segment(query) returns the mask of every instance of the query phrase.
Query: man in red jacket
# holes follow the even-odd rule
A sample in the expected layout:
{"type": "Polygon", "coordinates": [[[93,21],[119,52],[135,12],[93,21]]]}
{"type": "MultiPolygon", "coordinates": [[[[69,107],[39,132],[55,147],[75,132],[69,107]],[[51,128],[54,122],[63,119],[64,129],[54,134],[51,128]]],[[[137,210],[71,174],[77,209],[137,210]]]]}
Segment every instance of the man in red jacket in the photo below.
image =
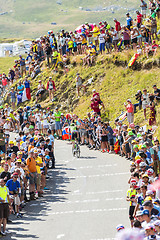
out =
{"type": "Polygon", "coordinates": [[[137,17],[137,28],[140,28],[142,23],[143,17],[143,16],[138,10],[136,11],[137,17]]]}
{"type": "Polygon", "coordinates": [[[55,84],[53,80],[52,81],[52,77],[49,77],[49,81],[47,83],[47,90],[49,91],[49,95],[50,101],[54,101],[53,96],[54,98],[54,91],[56,91],[55,84]]]}
{"type": "Polygon", "coordinates": [[[121,29],[120,21],[119,23],[116,18],[114,18],[115,25],[115,29],[118,33],[121,29]]]}

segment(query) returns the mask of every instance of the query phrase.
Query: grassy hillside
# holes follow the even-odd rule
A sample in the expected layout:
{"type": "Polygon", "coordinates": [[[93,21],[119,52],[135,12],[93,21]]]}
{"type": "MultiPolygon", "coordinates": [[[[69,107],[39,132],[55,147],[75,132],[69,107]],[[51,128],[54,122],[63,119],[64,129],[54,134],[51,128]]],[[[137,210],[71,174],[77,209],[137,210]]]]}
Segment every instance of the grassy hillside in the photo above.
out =
{"type": "Polygon", "coordinates": [[[136,1],[126,0],[118,0],[115,2],[108,0],[99,0],[98,2],[95,0],[75,0],[71,1],[67,0],[26,0],[0,0],[0,13],[8,12],[5,14],[0,16],[0,34],[1,38],[20,38],[24,37],[27,38],[34,37],[32,38],[38,37],[46,32],[50,29],[56,31],[62,28],[69,30],[73,30],[79,25],[86,21],[91,22],[96,22],[104,20],[108,20],[109,22],[113,23],[113,17],[119,18],[121,22],[125,22],[125,12],[130,11],[135,17],[135,9],[140,6],[136,1]],[[107,8],[107,7],[111,6],[111,8],[104,11],[103,8],[107,8]],[[56,22],[58,25],[51,25],[51,22],[56,22]],[[87,12],[86,9],[92,10],[87,12]],[[80,7],[84,8],[81,11],[80,7]]]}
{"type": "MultiPolygon", "coordinates": [[[[136,103],[135,96],[137,90],[141,90],[146,87],[150,93],[153,93],[152,85],[157,84],[160,88],[159,74],[160,76],[160,51],[156,57],[148,59],[143,56],[139,57],[137,62],[132,69],[126,68],[128,62],[133,54],[133,52],[125,52],[121,53],[117,53],[110,55],[98,56],[97,59],[96,64],[90,68],[82,66],[82,61],[79,56],[72,58],[69,66],[70,70],[66,77],[61,69],[56,75],[52,70],[46,69],[44,63],[43,69],[44,71],[34,80],[32,80],[32,99],[30,105],[35,105],[35,92],[36,94],[39,78],[46,86],[49,76],[53,76],[57,90],[56,94],[57,100],[53,103],[49,102],[48,93],[44,96],[43,101],[39,103],[44,107],[49,107],[53,108],[58,105],[64,113],[71,112],[77,113],[81,117],[85,116],[88,111],[91,111],[90,107],[90,100],[92,96],[92,90],[95,88],[100,94],[101,98],[105,105],[106,111],[102,110],[102,119],[110,121],[113,126],[114,124],[114,119],[124,110],[124,103],[129,97],[133,103],[136,103]],[[81,97],[77,99],[75,78],[78,71],[84,80],[84,84],[87,84],[88,80],[93,76],[93,80],[92,84],[87,86],[87,92],[85,95],[81,91],[81,97]]],[[[145,121],[144,122],[143,109],[135,114],[135,123],[143,125],[149,123],[145,121]]],[[[159,118],[160,114],[160,105],[157,108],[157,123],[160,124],[159,118]]]]}

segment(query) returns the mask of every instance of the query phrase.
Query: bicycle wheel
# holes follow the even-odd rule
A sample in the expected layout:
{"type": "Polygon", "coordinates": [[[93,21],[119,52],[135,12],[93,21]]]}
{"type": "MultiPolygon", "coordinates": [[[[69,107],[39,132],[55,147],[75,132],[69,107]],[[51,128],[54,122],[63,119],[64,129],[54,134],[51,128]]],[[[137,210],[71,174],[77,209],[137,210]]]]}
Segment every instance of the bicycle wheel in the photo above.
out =
{"type": "Polygon", "coordinates": [[[79,157],[80,159],[80,150],[81,149],[77,150],[76,154],[78,159],[79,157]]]}
{"type": "Polygon", "coordinates": [[[72,147],[72,152],[74,158],[75,156],[75,148],[72,147]]]}

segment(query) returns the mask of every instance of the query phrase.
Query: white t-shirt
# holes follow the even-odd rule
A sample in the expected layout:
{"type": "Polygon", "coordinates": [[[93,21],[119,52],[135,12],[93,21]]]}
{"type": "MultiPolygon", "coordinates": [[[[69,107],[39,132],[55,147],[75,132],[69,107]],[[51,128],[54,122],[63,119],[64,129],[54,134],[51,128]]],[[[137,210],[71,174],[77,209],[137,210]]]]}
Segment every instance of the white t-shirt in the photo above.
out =
{"type": "Polygon", "coordinates": [[[39,122],[40,122],[40,118],[41,114],[40,113],[36,113],[35,116],[36,121],[39,122]]]}
{"type": "Polygon", "coordinates": [[[106,34],[100,34],[99,37],[99,43],[105,43],[105,37],[104,39],[105,35],[106,34]]]}
{"type": "Polygon", "coordinates": [[[111,33],[115,35],[114,37],[113,35],[113,40],[118,40],[119,39],[118,34],[116,30],[115,30],[111,33]]]}
{"type": "Polygon", "coordinates": [[[9,123],[5,123],[3,127],[5,129],[4,133],[5,131],[5,134],[9,134],[10,126],[10,124],[9,123]]]}

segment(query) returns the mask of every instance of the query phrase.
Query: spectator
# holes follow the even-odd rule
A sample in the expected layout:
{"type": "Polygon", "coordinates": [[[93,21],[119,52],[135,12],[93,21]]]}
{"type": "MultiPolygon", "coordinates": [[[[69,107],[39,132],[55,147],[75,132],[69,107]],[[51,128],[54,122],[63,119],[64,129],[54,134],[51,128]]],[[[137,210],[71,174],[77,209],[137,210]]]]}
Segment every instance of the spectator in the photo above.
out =
{"type": "Polygon", "coordinates": [[[18,175],[17,173],[13,173],[12,177],[14,178],[9,180],[8,180],[6,184],[7,188],[8,186],[9,192],[9,193],[12,197],[14,201],[15,206],[15,210],[17,218],[19,217],[23,217],[22,216],[19,212],[20,200],[18,193],[19,195],[20,184],[18,180],[17,182],[18,175]]]}
{"type": "Polygon", "coordinates": [[[149,96],[149,101],[150,99],[149,106],[150,110],[149,119],[149,125],[151,126],[156,124],[156,113],[154,100],[154,96],[149,96]]]}
{"type": "Polygon", "coordinates": [[[141,6],[140,4],[141,9],[141,13],[143,16],[143,18],[147,18],[146,17],[147,3],[143,0],[141,0],[141,6]]]}
{"type": "Polygon", "coordinates": [[[49,77],[49,81],[47,83],[47,89],[49,92],[49,97],[50,101],[54,101],[54,97],[53,99],[54,95],[54,91],[56,91],[55,84],[53,80],[52,81],[52,77],[49,77]]]}
{"type": "Polygon", "coordinates": [[[59,139],[60,138],[62,137],[61,123],[60,125],[61,116],[61,112],[58,110],[58,106],[57,108],[56,106],[54,115],[55,119],[55,127],[56,133],[59,139]]]}
{"type": "Polygon", "coordinates": [[[44,95],[45,89],[44,85],[41,80],[39,80],[38,90],[36,94],[36,104],[38,102],[38,98],[40,98],[41,100],[43,93],[44,95]]]}
{"type": "Polygon", "coordinates": [[[141,27],[143,16],[138,10],[136,10],[137,18],[137,28],[139,29],[141,27]]]}
{"type": "Polygon", "coordinates": [[[126,12],[126,18],[127,26],[126,26],[128,30],[132,30],[130,29],[133,24],[133,20],[128,12],[127,14],[126,12]]]}
{"type": "Polygon", "coordinates": [[[131,122],[132,124],[134,120],[134,108],[132,103],[130,99],[127,100],[127,106],[125,103],[124,105],[127,111],[127,119],[130,125],[131,122]]]}
{"type": "Polygon", "coordinates": [[[9,193],[8,189],[5,185],[5,183],[3,179],[0,179],[0,237],[6,236],[6,228],[7,220],[9,216],[9,201],[10,203],[9,197],[9,193]],[[3,231],[1,230],[1,226],[3,223],[3,231]]]}
{"type": "Polygon", "coordinates": [[[84,90],[84,94],[86,91],[86,86],[82,84],[82,78],[81,78],[79,73],[75,74],[77,75],[76,80],[76,85],[78,96],[79,97],[80,88],[82,87],[84,90]]]}
{"type": "Polygon", "coordinates": [[[19,55],[20,60],[19,58],[20,68],[20,72],[22,79],[23,77],[23,72],[26,76],[26,70],[25,59],[21,57],[23,56],[19,55]]]}
{"type": "Polygon", "coordinates": [[[153,99],[155,99],[155,103],[157,103],[158,100],[159,102],[160,98],[160,89],[157,88],[157,85],[153,85],[154,93],[155,98],[153,99]]]}
{"type": "Polygon", "coordinates": [[[149,103],[149,94],[148,94],[146,89],[143,89],[143,92],[141,100],[142,100],[142,106],[144,113],[145,120],[147,120],[146,115],[146,108],[148,107],[149,103]]]}

